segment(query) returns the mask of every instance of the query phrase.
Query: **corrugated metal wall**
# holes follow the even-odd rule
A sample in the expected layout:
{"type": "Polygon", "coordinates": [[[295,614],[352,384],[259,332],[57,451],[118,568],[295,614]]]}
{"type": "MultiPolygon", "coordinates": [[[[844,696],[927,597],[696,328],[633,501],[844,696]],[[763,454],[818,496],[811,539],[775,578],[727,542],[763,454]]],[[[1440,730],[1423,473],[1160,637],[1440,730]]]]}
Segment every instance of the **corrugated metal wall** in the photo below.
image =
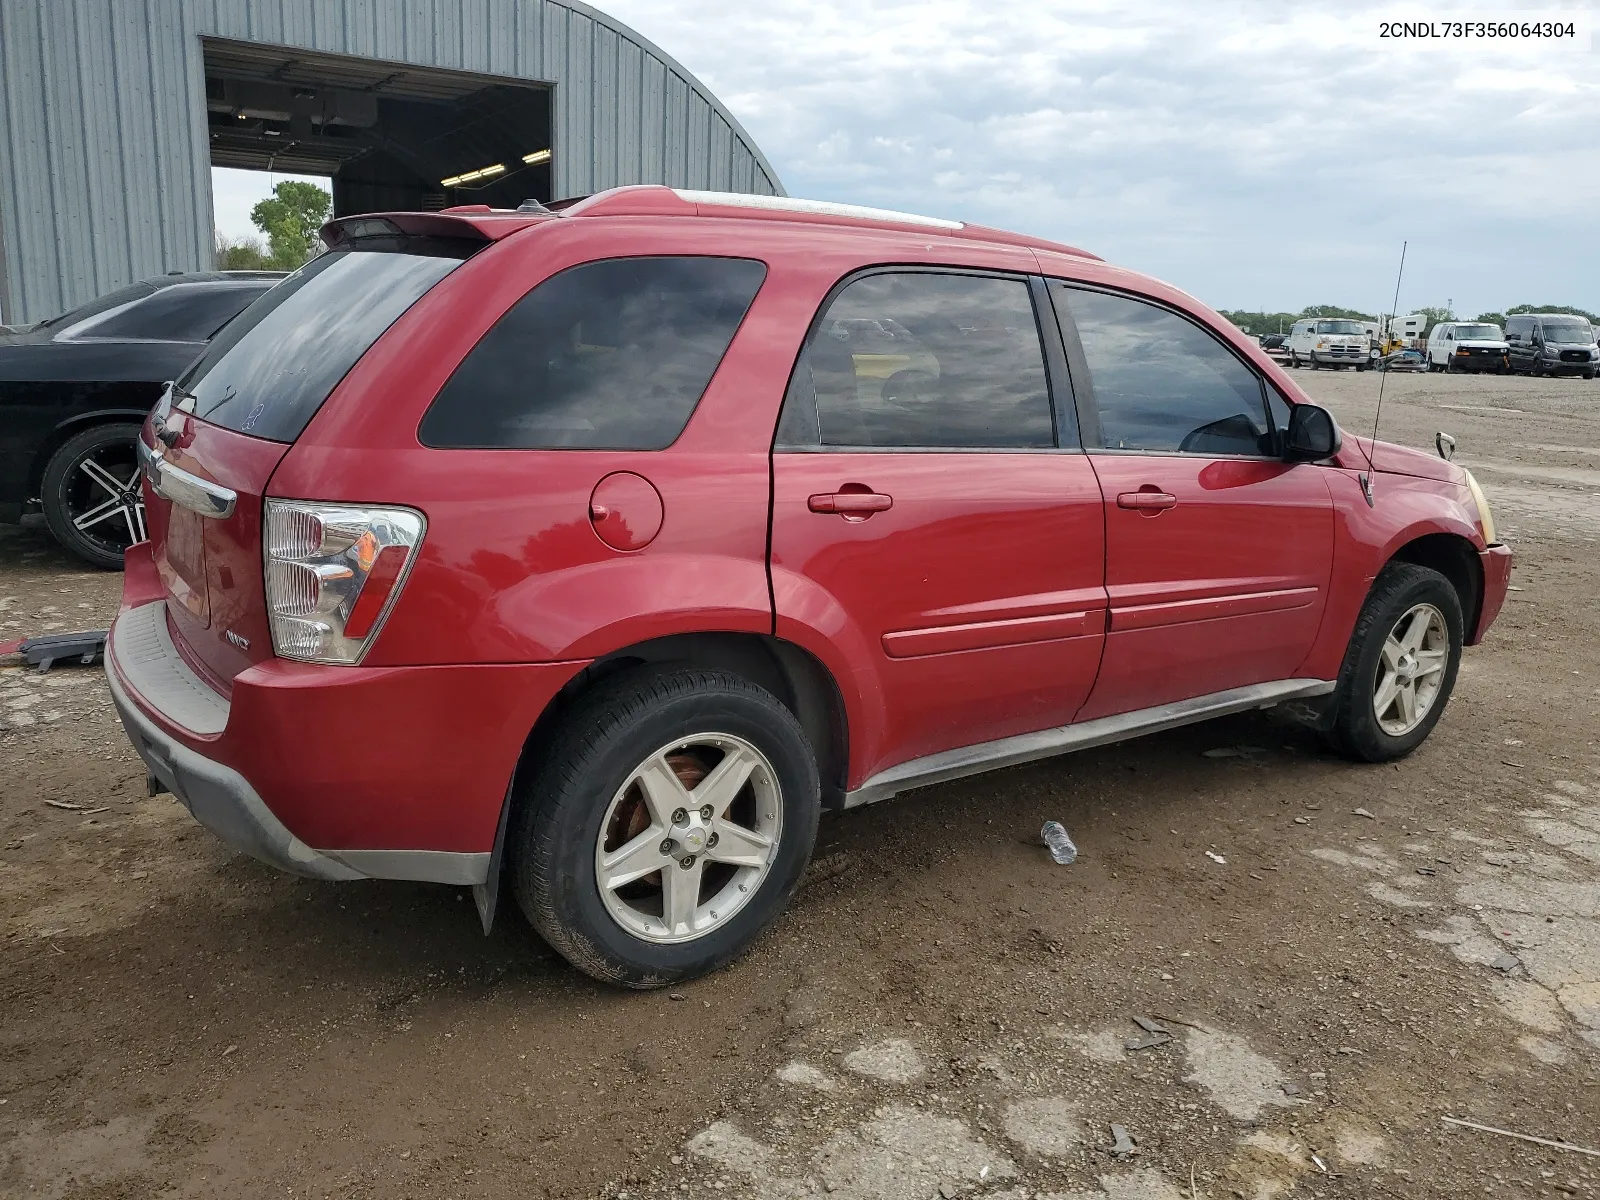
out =
{"type": "Polygon", "coordinates": [[[40,319],[144,276],[211,267],[213,233],[202,37],[211,36],[540,81],[555,85],[554,162],[556,195],[580,195],[627,183],[654,182],[694,188],[782,194],[774,170],[731,115],[693,76],[646,40],[576,0],[0,0],[0,309],[8,323],[40,319]]]}

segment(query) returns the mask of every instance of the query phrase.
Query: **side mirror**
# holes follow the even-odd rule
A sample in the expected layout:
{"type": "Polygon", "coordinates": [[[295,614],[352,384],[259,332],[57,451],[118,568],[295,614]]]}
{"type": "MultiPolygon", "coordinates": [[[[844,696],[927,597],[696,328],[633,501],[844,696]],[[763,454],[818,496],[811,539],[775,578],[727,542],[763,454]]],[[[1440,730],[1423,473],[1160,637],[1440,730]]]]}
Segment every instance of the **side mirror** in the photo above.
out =
{"type": "Polygon", "coordinates": [[[1320,461],[1337,454],[1342,445],[1342,435],[1331,414],[1319,406],[1308,404],[1298,404],[1293,407],[1285,437],[1284,454],[1287,461],[1296,462],[1320,461]]]}

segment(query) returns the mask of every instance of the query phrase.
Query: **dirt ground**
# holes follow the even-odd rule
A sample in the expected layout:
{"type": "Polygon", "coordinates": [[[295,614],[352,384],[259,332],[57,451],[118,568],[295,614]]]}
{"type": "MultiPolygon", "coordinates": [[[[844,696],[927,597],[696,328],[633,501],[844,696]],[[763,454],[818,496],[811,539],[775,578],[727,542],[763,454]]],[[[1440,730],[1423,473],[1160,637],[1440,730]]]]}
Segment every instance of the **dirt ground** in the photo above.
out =
{"type": "MultiPolygon", "coordinates": [[[[1509,605],[1485,645],[1469,652],[1449,711],[1429,742],[1399,766],[1358,767],[1328,756],[1309,734],[1265,714],[1242,717],[932,789],[825,821],[817,866],[792,909],[744,961],[673,993],[625,994],[591,984],[546,951],[513,911],[486,940],[464,891],[423,885],[306,883],[227,852],[168,797],[145,798],[143,770],[117,725],[98,669],[0,670],[0,1191],[18,1197],[818,1197],[1162,1200],[1294,1197],[1600,1196],[1600,1159],[1446,1124],[1448,1116],[1600,1149],[1600,383],[1450,376],[1390,377],[1382,434],[1424,448],[1443,427],[1483,481],[1518,560],[1509,605]],[[1083,850],[1075,866],[1055,867],[1036,840],[1044,819],[1063,820],[1083,850]],[[1138,1015],[1167,1028],[1172,1039],[1131,1051],[1138,1015]],[[1132,1153],[1114,1154],[1113,1124],[1125,1128],[1132,1153]]],[[[75,568],[35,524],[0,528],[0,638],[108,623],[120,580],[75,568]]],[[[1304,371],[1298,378],[1352,429],[1370,428],[1377,375],[1304,371]]]]}

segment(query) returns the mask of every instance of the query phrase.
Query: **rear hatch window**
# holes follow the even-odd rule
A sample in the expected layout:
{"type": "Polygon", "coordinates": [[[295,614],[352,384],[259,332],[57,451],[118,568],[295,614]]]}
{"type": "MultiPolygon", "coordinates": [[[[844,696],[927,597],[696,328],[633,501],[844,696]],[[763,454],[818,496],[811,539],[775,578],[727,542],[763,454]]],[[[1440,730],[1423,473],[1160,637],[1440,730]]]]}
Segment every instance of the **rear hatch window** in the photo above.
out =
{"type": "Polygon", "coordinates": [[[193,414],[211,423],[254,437],[287,443],[295,441],[338,383],[372,345],[408,308],[463,261],[464,252],[409,253],[339,250],[323,254],[275,286],[228,324],[178,383],[179,392],[194,396],[193,414]]]}

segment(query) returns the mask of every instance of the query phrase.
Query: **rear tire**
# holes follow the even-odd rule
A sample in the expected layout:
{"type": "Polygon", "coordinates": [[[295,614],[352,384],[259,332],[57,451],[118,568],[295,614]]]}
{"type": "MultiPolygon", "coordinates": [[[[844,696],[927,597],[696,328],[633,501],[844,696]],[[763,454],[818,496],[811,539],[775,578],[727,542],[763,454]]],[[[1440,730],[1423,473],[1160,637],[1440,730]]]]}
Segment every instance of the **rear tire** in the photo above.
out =
{"type": "Polygon", "coordinates": [[[96,425],[68,439],[50,458],[43,473],[41,491],[45,520],[53,536],[69,552],[100,569],[122,570],[126,547],[146,538],[136,445],[141,426],[130,422],[96,425]]]}
{"type": "Polygon", "coordinates": [[[598,980],[638,989],[658,988],[712,971],[744,952],[786,906],[811,855],[820,814],[820,790],[815,754],[795,716],[769,692],[734,674],[668,664],[625,671],[582,697],[556,730],[518,807],[509,841],[515,894],[530,923],[569,963],[598,980]],[[726,762],[751,765],[734,792],[719,786],[718,766],[726,762]]]}
{"type": "Polygon", "coordinates": [[[1453,690],[1464,642],[1464,623],[1459,599],[1448,579],[1432,569],[1408,563],[1390,563],[1378,577],[1356,623],[1341,671],[1334,699],[1334,720],[1326,738],[1337,752],[1361,762],[1388,762],[1408,755],[1426,739],[1443,714],[1453,690]],[[1404,701],[1408,683],[1412,696],[1409,708],[1404,701]]]}

